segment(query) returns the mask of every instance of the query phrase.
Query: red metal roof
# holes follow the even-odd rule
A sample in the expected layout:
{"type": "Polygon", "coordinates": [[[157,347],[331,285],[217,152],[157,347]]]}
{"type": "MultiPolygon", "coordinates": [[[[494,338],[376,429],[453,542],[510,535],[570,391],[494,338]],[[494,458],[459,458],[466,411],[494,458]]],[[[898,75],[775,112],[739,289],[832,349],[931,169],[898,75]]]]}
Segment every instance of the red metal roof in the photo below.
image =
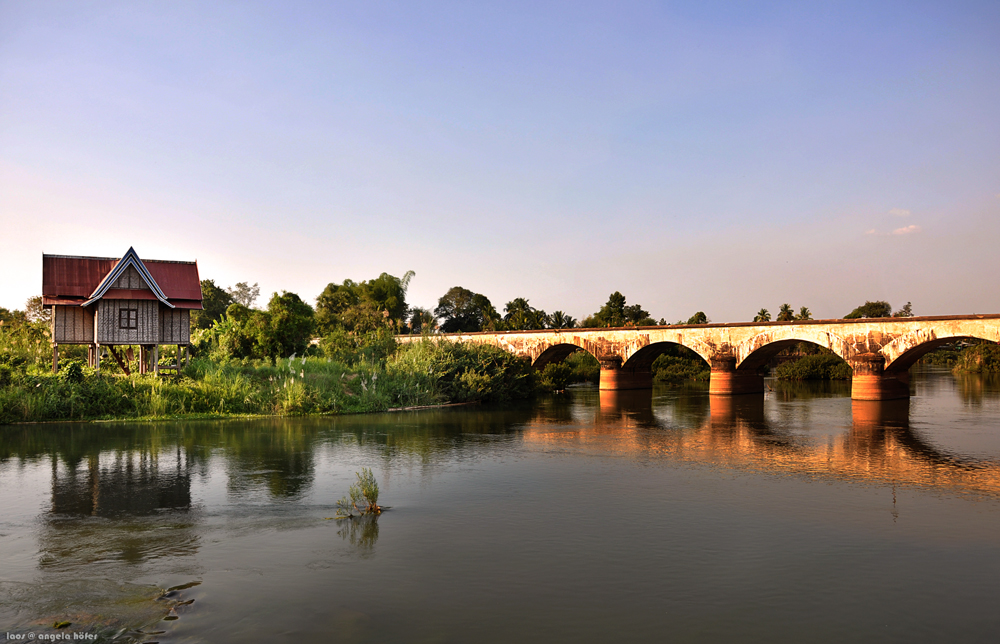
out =
{"type": "MultiPolygon", "coordinates": [[[[89,298],[104,278],[117,265],[119,258],[76,257],[51,255],[43,255],[43,305],[80,303],[89,298]]],[[[201,309],[202,296],[197,263],[154,260],[141,260],[170,302],[177,308],[192,309],[201,309]]],[[[157,299],[151,292],[118,289],[105,295],[114,299],[157,299]]]]}

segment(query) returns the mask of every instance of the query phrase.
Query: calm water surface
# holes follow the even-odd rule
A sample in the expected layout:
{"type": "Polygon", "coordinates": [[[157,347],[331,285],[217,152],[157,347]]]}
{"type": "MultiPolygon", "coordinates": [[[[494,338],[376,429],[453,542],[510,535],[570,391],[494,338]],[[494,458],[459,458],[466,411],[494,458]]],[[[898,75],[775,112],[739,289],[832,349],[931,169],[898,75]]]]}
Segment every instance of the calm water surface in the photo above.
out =
{"type": "Polygon", "coordinates": [[[703,388],[603,395],[591,388],[508,409],[470,408],[353,417],[164,423],[109,423],[0,427],[0,637],[54,634],[53,622],[72,622],[58,633],[95,633],[108,642],[551,642],[666,641],[691,642],[996,641],[1000,621],[1000,384],[931,370],[913,374],[913,399],[889,404],[851,402],[846,385],[791,386],[774,383],[766,395],[711,400],[703,388]],[[334,505],[363,466],[373,468],[390,509],[373,523],[336,522],[334,505]]]}

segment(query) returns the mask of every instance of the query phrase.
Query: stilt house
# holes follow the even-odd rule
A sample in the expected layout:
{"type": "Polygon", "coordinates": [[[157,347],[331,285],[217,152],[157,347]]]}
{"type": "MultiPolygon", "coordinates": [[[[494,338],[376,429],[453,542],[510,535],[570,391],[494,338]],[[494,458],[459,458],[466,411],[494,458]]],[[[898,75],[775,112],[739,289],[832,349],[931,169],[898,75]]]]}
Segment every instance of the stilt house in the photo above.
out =
{"type": "Polygon", "coordinates": [[[190,342],[190,311],[203,309],[197,262],[142,260],[131,247],[121,259],[107,258],[43,255],[43,307],[51,309],[51,325],[53,349],[53,371],[58,369],[58,348],[60,344],[85,344],[89,346],[88,363],[99,369],[102,353],[107,351],[127,374],[130,370],[129,363],[133,355],[132,346],[140,346],[139,372],[158,371],[159,345],[178,345],[176,367],[180,367],[182,353],[187,353],[190,342]],[[128,346],[127,356],[115,348],[128,346]]]}

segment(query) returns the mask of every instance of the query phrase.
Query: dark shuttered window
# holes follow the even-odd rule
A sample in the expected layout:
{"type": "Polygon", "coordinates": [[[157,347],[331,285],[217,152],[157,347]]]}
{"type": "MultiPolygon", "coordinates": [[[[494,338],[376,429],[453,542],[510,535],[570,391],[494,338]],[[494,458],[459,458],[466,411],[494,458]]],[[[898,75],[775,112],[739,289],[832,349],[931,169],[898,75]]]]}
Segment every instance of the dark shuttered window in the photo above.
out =
{"type": "Polygon", "coordinates": [[[138,325],[138,311],[135,309],[119,309],[119,328],[124,329],[137,329],[138,325]]]}

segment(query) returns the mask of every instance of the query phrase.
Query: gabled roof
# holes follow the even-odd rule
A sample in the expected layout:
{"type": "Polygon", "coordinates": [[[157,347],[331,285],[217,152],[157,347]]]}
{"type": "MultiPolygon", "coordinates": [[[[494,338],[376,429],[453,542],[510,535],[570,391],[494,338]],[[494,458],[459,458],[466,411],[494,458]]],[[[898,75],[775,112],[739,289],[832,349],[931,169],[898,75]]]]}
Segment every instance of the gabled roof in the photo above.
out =
{"type": "Polygon", "coordinates": [[[142,261],[131,247],[122,259],[112,258],[53,255],[43,255],[43,302],[44,306],[61,305],[86,305],[103,296],[115,299],[139,299],[158,300],[169,306],[184,309],[202,309],[202,295],[197,262],[151,260],[142,261]],[[111,287],[115,280],[132,265],[149,286],[149,290],[137,290],[115,289],[111,287]]]}
{"type": "Polygon", "coordinates": [[[174,305],[167,301],[167,297],[160,288],[132,247],[128,251],[91,294],[89,299],[81,304],[86,307],[104,296],[118,278],[131,266],[135,268],[141,277],[159,301],[169,307],[174,309],[174,305]]]}

